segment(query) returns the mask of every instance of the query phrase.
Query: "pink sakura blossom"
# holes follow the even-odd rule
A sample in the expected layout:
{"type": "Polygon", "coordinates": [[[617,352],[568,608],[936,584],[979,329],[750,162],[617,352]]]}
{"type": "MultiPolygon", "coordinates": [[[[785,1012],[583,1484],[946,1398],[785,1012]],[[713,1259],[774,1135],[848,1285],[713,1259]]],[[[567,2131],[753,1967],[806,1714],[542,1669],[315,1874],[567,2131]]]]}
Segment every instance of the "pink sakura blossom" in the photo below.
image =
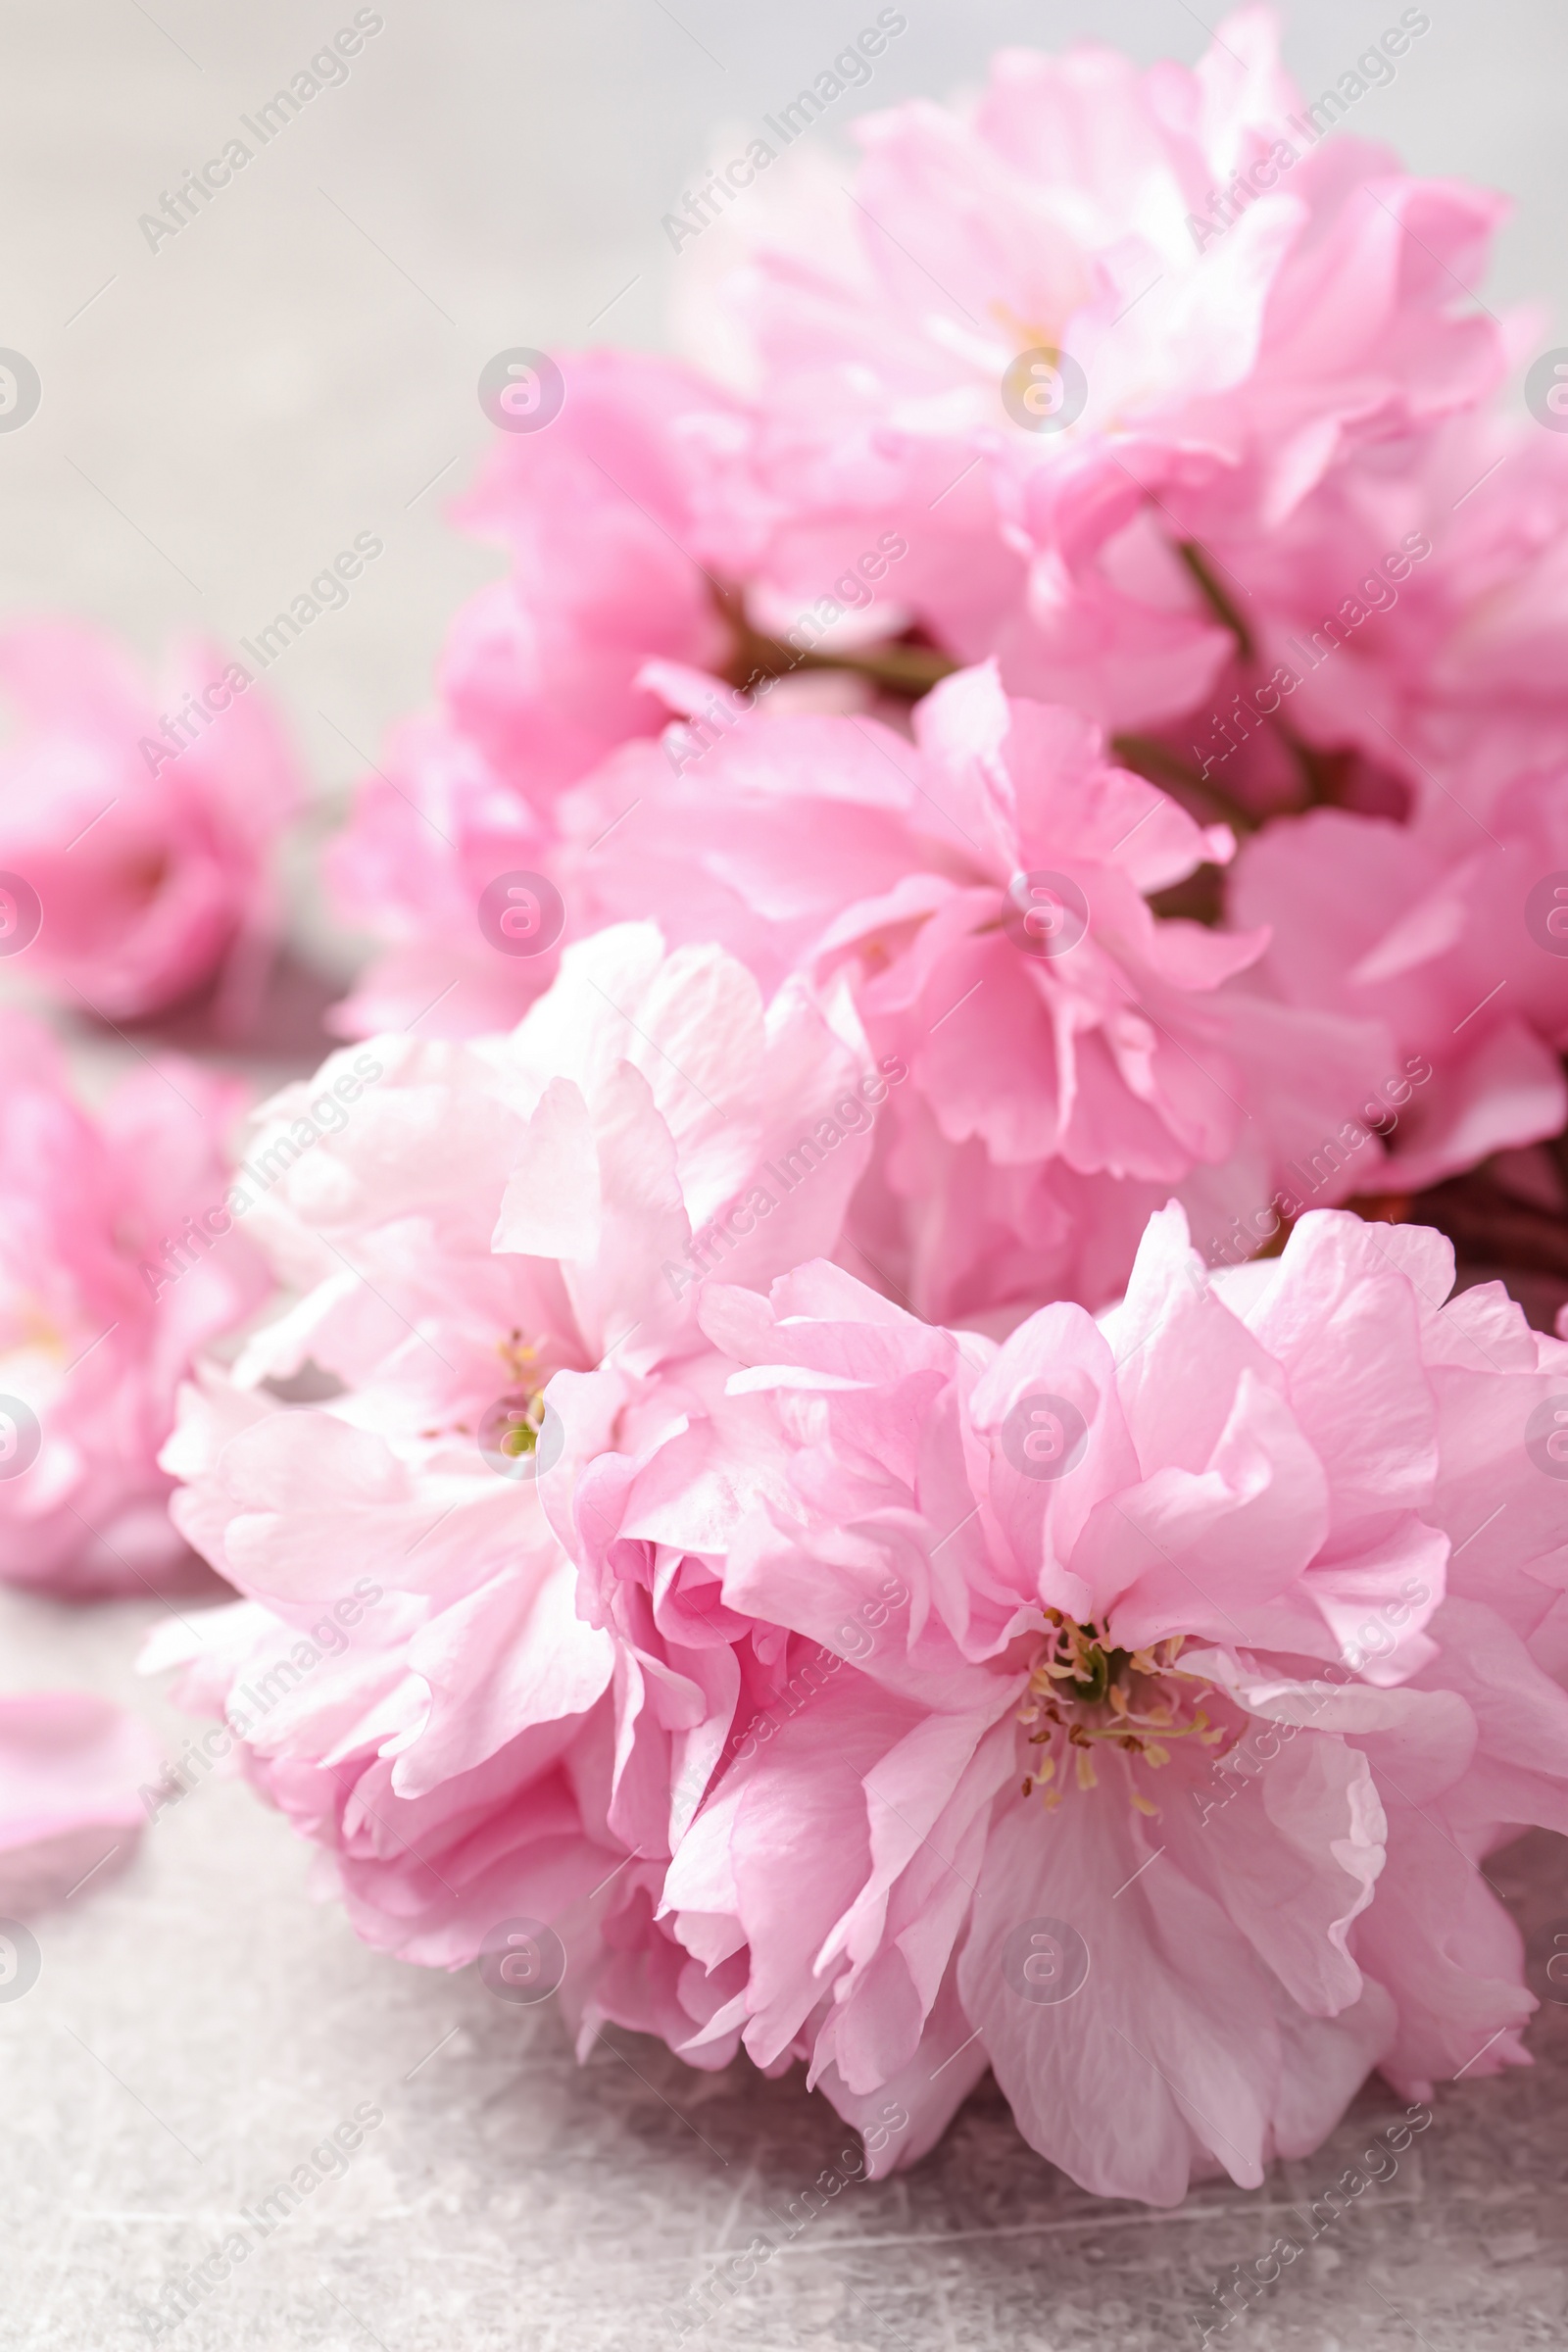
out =
{"type": "MultiPolygon", "coordinates": [[[[913,744],[870,717],[734,715],[720,738],[677,726],[662,744],[627,746],[563,807],[564,893],[584,925],[651,907],[671,938],[717,938],[771,989],[793,968],[849,985],[873,1049],[908,1068],[878,1122],[874,1166],[852,1209],[844,1261],[939,1319],[1020,1311],[1054,1295],[1101,1306],[1122,1290],[1146,1217],[1179,1187],[1208,1235],[1272,1202],[1294,1157],[1311,1154],[1395,1065],[1384,1029],[1235,983],[1267,946],[1267,928],[1228,934],[1152,911],[1149,899],[1234,851],[1227,827],[1202,828],[1157,787],[1111,763],[1097,726],[1071,710],[1005,697],[990,664],[948,678],[913,709],[913,744]]],[[[1365,1189],[1383,1154],[1377,1143],[1314,1196],[1317,1204],[1365,1189]]],[[[701,702],[700,682],[664,672],[668,692],[701,702]]]]}
{"type": "Polygon", "coordinates": [[[132,1069],[94,1115],[76,1102],[53,1036],[23,1014],[9,1012],[0,1031],[0,1578],[64,1592],[145,1592],[194,1564],[167,1515],[172,1481],[155,1458],[173,1422],[175,1395],[196,1353],[243,1322],[269,1288],[260,1258],[240,1233],[212,1248],[213,1234],[226,1231],[224,1135],[244,1103],[245,1088],[172,1055],[132,1069]]]}
{"type": "Polygon", "coordinates": [[[1462,849],[1445,827],[1324,808],[1275,820],[1245,846],[1231,888],[1231,910],[1240,924],[1269,926],[1270,945],[1250,979],[1298,1008],[1380,1022],[1395,1039],[1399,1067],[1433,1073],[1397,1136],[1389,1136],[1387,1172],[1369,1189],[1415,1192],[1506,1151],[1558,1135],[1568,1121],[1568,1092],[1561,1055],[1568,1047],[1568,798],[1561,764],[1553,773],[1521,779],[1495,798],[1462,849]]]}
{"type": "Polygon", "coordinates": [[[701,1320],[733,1372],[700,1417],[688,1392],[636,1446],[604,1450],[614,1373],[557,1379],[572,1475],[551,1513],[569,1522],[591,1622],[612,1625],[651,1674],[700,1620],[740,1669],[729,1740],[705,1721],[674,1746],[673,1853],[642,1942],[600,1976],[586,2014],[660,2033],[696,2065],[721,2064],[739,2044],[770,2072],[797,2058],[851,2123],[899,2102],[914,2128],[872,2157],[876,2171],[922,2154],[989,2064],[1030,2143],[1093,2192],[1175,2203],[1195,2173],[1255,2185],[1271,2159],[1308,2154],[1374,2066],[1411,2099],[1445,2077],[1527,2062],[1517,2035],[1531,2010],[1518,1935],[1477,1866],[1522,1825],[1568,1826],[1568,1700],[1560,1687],[1568,1565],[1551,1431],[1568,1412],[1568,1346],[1533,1334],[1496,1285],[1444,1304],[1453,1256],[1438,1235],[1315,1213],[1299,1222],[1281,1259],[1206,1280],[1174,1206],[1152,1221],[1126,1301],[1097,1325],[1075,1305],[1045,1307],[1001,1345],[921,1325],[834,1267],[803,1267],[771,1295],[708,1285],[701,1320]]]}
{"type": "Polygon", "coordinates": [[[556,797],[624,740],[658,731],[668,714],[640,673],[656,658],[719,668],[734,641],[698,554],[698,504],[739,428],[733,403],[671,363],[634,354],[564,355],[564,406],[543,431],[499,437],[479,485],[459,506],[457,518],[477,535],[506,546],[513,568],[458,612],[441,658],[439,710],[399,727],[377,771],[362,784],[351,825],[329,854],[328,870],[344,914],[391,943],[339,1012],[339,1026],[354,1036],[404,1024],[447,990],[430,1033],[468,1036],[510,1025],[552,978],[558,956],[510,957],[486,943],[475,916],[482,891],[502,872],[549,867],[556,797]]]}
{"type": "Polygon", "coordinates": [[[1515,779],[1560,763],[1568,750],[1568,695],[1552,653],[1568,607],[1568,451],[1558,437],[1488,412],[1461,415],[1431,431],[1358,452],[1277,527],[1212,534],[1203,551],[1241,642],[1216,684],[1159,732],[1167,749],[1244,808],[1262,816],[1321,801],[1415,823],[1437,846],[1459,858],[1482,846],[1494,804],[1515,779]]]}
{"type": "Polygon", "coordinates": [[[1390,1141],[1389,1190],[1417,1190],[1505,1150],[1559,1133],[1568,1117],[1560,1054],[1568,1035],[1568,920],[1552,894],[1568,863],[1561,779],[1568,764],[1568,698],[1546,650],[1566,596],[1561,524],[1568,512],[1568,458],[1552,435],[1466,417],[1420,442],[1367,451],[1276,531],[1218,544],[1243,642],[1213,701],[1163,731],[1165,748],[1202,770],[1204,790],[1270,821],[1244,845],[1227,880],[1228,916],[1247,935],[1266,927],[1271,942],[1244,982],[1298,1008],[1380,1021],[1396,1043],[1390,1077],[1417,1067],[1436,1074],[1390,1141]]]}
{"type": "MultiPolygon", "coordinates": [[[[712,947],[664,953],[651,926],[625,926],[566,952],[557,983],[510,1038],[445,1046],[378,1039],[382,1072],[345,1127],[286,1168],[251,1214],[299,1301],[251,1342],[231,1378],[208,1368],[164,1457],[188,1484],[175,1510],[180,1529],[246,1598],[160,1641],[157,1660],[186,1659],[190,1703],[226,1710],[260,1788],[331,1854],[356,1929],[375,1945],[432,1965],[462,1966],[508,1916],[560,1920],[577,1957],[602,1935],[630,1936],[650,1915],[667,1843],[669,1743],[696,1715],[726,1728],[737,1680],[721,1636],[703,1626],[688,1657],[644,1670],[578,1607],[576,1573],[544,1510],[563,1442],[544,1400],[558,1371],[604,1368],[614,1438],[632,1445],[647,1410],[662,1426],[694,1361],[711,1360],[695,1321],[703,1237],[743,1210],[751,1233],[726,1242],[726,1274],[758,1286],[834,1241],[867,1144],[853,1104],[882,1089],[846,1006],[825,1008],[795,984],[765,1008],[751,975],[712,947]],[[767,1173],[838,1104],[847,1129],[834,1159],[792,1187],[767,1173]],[[340,1396],[313,1409],[282,1406],[261,1384],[311,1363],[342,1385],[340,1396]]],[[[261,1166],[292,1127],[294,1091],[264,1114],[248,1161],[261,1166]]],[[[681,1618],[690,1604],[674,1595],[649,1605],[681,1618]]],[[[316,1085],[330,1088],[347,1054],[328,1060],[316,1085]]]]}
{"type": "MultiPolygon", "coordinates": [[[[64,1899],[90,1874],[101,1880],[112,1858],[130,1859],[146,1818],[139,1788],[155,1776],[158,1754],[148,1731],[124,1711],[85,1691],[60,1690],[0,1695],[0,1912],[9,1924],[64,1899]]],[[[0,1979],[14,1985],[28,1957],[7,1937],[11,1950],[0,1954],[0,1979]]]]}
{"type": "Polygon", "coordinates": [[[704,250],[729,240],[737,267],[704,272],[710,299],[688,305],[691,348],[726,352],[736,384],[757,406],[750,499],[730,498],[733,542],[720,566],[749,580],[755,610],[794,610],[890,526],[909,544],[897,583],[905,618],[963,662],[996,654],[1010,689],[1076,704],[1108,724],[1141,728],[1190,707],[1214,681],[1230,647],[1181,552],[1185,544],[1276,531],[1363,450],[1427,430],[1496,387],[1507,364],[1501,331],[1466,295],[1502,207],[1459,182],[1411,178],[1389,152],[1309,115],[1280,65],[1273,14],[1248,7],[1226,19],[1194,72],[1164,61],[1146,72],[1097,46],[1054,57],[1004,50],[979,100],[960,113],[918,100],[858,122],[865,159],[852,187],[776,164],[704,250]]]}
{"type": "Polygon", "coordinates": [[[0,633],[0,686],[24,716],[24,731],[0,751],[0,948],[21,957],[18,969],[71,1005],[113,1021],[148,1016],[217,982],[217,1009],[232,1022],[251,1012],[270,961],[280,922],[270,860],[278,836],[300,803],[299,776],[274,717],[242,666],[196,641],[175,649],[155,699],[105,638],[72,623],[34,623],[0,633]]]}

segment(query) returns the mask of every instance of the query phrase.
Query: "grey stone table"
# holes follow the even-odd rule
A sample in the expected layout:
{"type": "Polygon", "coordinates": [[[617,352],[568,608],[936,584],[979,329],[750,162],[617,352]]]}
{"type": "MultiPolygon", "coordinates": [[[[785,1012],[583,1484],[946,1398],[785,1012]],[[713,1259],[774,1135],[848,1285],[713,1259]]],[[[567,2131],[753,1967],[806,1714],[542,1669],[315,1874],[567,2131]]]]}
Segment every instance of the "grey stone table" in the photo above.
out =
{"type": "MultiPolygon", "coordinates": [[[[446,615],[498,561],[448,532],[440,509],[484,446],[474,379],[494,350],[520,342],[657,341],[681,268],[658,225],[710,145],[787,100],[876,10],[832,0],[760,9],[754,0],[388,0],[344,83],[322,91],[179,236],[150,245],[137,220],[351,20],[351,0],[238,12],[212,0],[78,0],[46,11],[10,0],[0,92],[0,343],[33,359],[44,400],[25,430],[0,436],[0,613],[50,607],[95,615],[148,654],[176,626],[248,636],[364,528],[383,536],[386,555],[269,673],[319,788],[321,830],[388,720],[423,697],[446,615]]],[[[191,2352],[568,2352],[661,2344],[672,2307],[833,2161],[845,2134],[799,2082],[689,2075],[656,2046],[614,2034],[578,2069],[554,2012],[498,2005],[471,1975],[438,1977],[370,1955],[310,1891],[311,1855],[238,1782],[212,1780],[159,1817],[130,1867],[37,1921],[43,1972],[25,1999],[0,2004],[0,2347],[104,2352],[145,2341],[134,2313],[237,2229],[357,2110],[381,2112],[345,2166],[253,2246],[171,2340],[191,2352]]],[[[689,2340],[716,2352],[811,2346],[1046,2352],[1197,2345],[1226,2265],[1264,2253],[1290,2205],[1319,2196],[1397,2105],[1374,2083],[1331,2145],[1250,2195],[1210,2185],[1173,2215],[1095,2202],[1031,2155],[993,2091],[979,2091],[934,2158],[887,2185],[852,2184],[689,2340]]],[[[1431,2128],[1219,2343],[1306,2352],[1556,2346],[1568,2338],[1568,2024],[1548,2005],[1531,2030],[1535,2070],[1441,2090],[1431,2128]]],[[[1357,128],[1397,142],[1415,165],[1500,183],[1520,200],[1485,294],[1494,307],[1539,293],[1568,320],[1561,148],[1568,20],[1549,0],[1433,0],[1431,32],[1359,111],[1357,128]]],[[[908,31],[881,61],[867,103],[973,82],[991,46],[1097,33],[1143,55],[1195,56],[1205,36],[1185,0],[907,0],[908,31]]],[[[154,1604],[75,1610],[0,1593],[0,1688],[79,1684],[128,1699],[175,1752],[187,1732],[129,1663],[154,1604]]],[[[1399,10],[1383,0],[1317,0],[1292,24],[1289,55],[1310,87],[1336,77],[1399,10]]],[[[1544,1837],[1491,1865],[1529,1930],[1568,1915],[1568,1867],[1544,1837]]],[[[311,996],[297,988],[260,1071],[309,1066],[311,996]]],[[[307,955],[342,973],[353,945],[329,940],[301,859],[296,930],[307,955]]],[[[89,1083],[119,1049],[76,1040],[89,1083]]]]}

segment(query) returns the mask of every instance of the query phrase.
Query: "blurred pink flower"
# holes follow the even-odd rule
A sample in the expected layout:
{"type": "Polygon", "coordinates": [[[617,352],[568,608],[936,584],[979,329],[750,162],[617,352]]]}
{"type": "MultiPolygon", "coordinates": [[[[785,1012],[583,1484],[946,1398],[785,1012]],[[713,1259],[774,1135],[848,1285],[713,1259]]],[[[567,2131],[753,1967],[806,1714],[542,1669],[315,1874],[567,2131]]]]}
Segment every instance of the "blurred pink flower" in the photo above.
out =
{"type": "Polygon", "coordinates": [[[225,1210],[224,1134],[245,1102],[245,1086],[170,1055],[123,1078],[95,1116],[75,1101],[55,1039],[27,1017],[11,1011],[0,1024],[0,1578],[68,1593],[149,1591],[193,1562],[167,1517],[172,1481],[155,1459],[173,1422],[175,1396],[196,1352],[242,1323],[270,1287],[260,1257],[225,1210]]]}
{"type": "Polygon", "coordinates": [[[233,1023],[251,1012],[272,956],[280,916],[270,866],[277,837],[300,804],[299,776],[274,716],[241,664],[195,641],[175,650],[155,700],[107,638],[74,623],[33,623],[0,632],[0,686],[24,716],[24,730],[0,751],[0,948],[16,954],[28,907],[15,906],[19,876],[42,918],[18,969],[71,1005],[114,1022],[154,1014],[217,981],[219,1013],[233,1023]]]}
{"type": "MultiPolygon", "coordinates": [[[[86,1876],[102,1873],[113,1856],[130,1857],[147,1817],[140,1789],[156,1781],[158,1753],[147,1728],[114,1704],[83,1691],[57,1690],[0,1695],[0,1912],[10,1920],[62,1901],[86,1876]]],[[[25,1964],[25,1952],[0,1953],[0,1995],[25,1964]]]]}

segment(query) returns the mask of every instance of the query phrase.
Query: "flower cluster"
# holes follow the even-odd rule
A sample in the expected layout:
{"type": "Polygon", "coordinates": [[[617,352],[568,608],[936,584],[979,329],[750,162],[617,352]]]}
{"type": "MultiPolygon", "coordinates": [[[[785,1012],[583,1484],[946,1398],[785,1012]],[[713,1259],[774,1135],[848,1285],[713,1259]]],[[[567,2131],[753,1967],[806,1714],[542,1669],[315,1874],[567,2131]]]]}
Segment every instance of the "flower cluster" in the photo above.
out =
{"type": "MultiPolygon", "coordinates": [[[[138,1575],[178,1536],[239,1597],[162,1631],[151,1648],[209,1731],[161,1802],[227,1753],[330,1861],[355,1929],[376,1948],[564,2007],[585,2050],[607,2023],[657,2035],[694,2067],[804,2068],[883,2172],[926,2152],[989,2067],[1029,2143],[1093,2192],[1168,2204],[1208,2175],[1247,2184],[1320,2144],[1373,2068],[1408,2101],[1528,2059],[1521,1942],[1481,1865],[1523,1827],[1568,1828],[1568,1338],[1542,1329],[1568,1293],[1568,796],[1563,452],[1496,406],[1519,340],[1467,293],[1500,208],[1320,122],[1284,76],[1268,13],[1245,7],[1195,70],[1006,51],[964,111],[918,103],[866,119],[852,188],[790,154],[678,257],[685,360],[598,351],[546,360],[460,514],[509,564],[453,620],[432,709],[403,721],[328,859],[340,906],[382,946],[332,1019],[348,1046],[258,1112],[236,1176],[168,1142],[149,1076],[125,1111],[142,1165],[111,1186],[37,1040],[17,1044],[14,1249],[9,1386],[29,1402],[44,1449],[0,1494],[9,1574],[80,1574],[67,1514],[138,1575]]],[[[38,637],[36,707],[65,787],[18,797],[64,859],[95,767],[50,682],[63,641],[38,637]]],[[[165,1000],[195,970],[120,907],[110,1011],[165,1000]]],[[[220,722],[149,766],[182,794],[258,709],[231,701],[220,722]]],[[[253,934],[214,884],[203,956],[253,934]]],[[[98,856],[123,897],[126,836],[103,814],[98,856]]]]}

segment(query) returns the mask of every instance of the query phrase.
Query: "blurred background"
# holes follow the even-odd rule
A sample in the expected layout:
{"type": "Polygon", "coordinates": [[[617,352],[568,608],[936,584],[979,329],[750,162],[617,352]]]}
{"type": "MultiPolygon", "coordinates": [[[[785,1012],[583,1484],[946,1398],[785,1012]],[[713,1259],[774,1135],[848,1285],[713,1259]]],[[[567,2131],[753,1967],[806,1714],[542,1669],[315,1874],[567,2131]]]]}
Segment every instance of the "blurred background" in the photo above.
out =
{"type": "MultiPolygon", "coordinates": [[[[0,439],[0,614],[56,611],[103,622],[147,658],[176,629],[251,637],[363,532],[385,550],[267,673],[318,793],[315,837],[335,822],[388,721],[423,701],[449,614],[504,559],[453,533],[442,516],[491,434],[475,392],[484,362],[509,345],[660,344],[683,265],[660,224],[711,150],[734,151],[877,14],[870,0],[798,0],[786,10],[726,0],[277,0],[258,11],[203,0],[10,0],[0,99],[0,342],[37,368],[38,412],[0,439]],[[243,126],[346,25],[364,46],[265,146],[243,126]],[[177,232],[150,239],[140,221],[238,134],[253,155],[177,232]]],[[[655,2314],[746,2231],[748,2211],[796,2194],[839,2141],[799,2083],[695,2076],[628,2036],[579,2073],[552,2017],[498,2008],[479,1987],[378,1960],[310,1895],[308,1850],[238,1785],[212,1780],[152,1827],[134,1870],[51,1924],[37,1991],[0,2012],[0,2346],[138,2344],[134,2310],[361,2100],[386,2115],[355,2168],[179,2328],[179,2346],[536,2352],[650,2342],[655,2314]]],[[[848,2196],[832,2224],[704,2332],[710,2346],[1155,2347],[1198,2339],[1187,2310],[1267,2241],[1272,2196],[1316,2193],[1390,2104],[1375,2088],[1309,2168],[1253,2197],[1213,2185],[1178,2218],[1098,2207],[1031,2158],[986,2092],[917,2176],[848,2196]]],[[[1411,2162],[1245,2327],[1250,2345],[1336,2352],[1416,2343],[1444,2352],[1563,2341],[1563,2026],[1554,2007],[1540,2020],[1537,2074],[1451,2091],[1411,2162]]],[[[1390,141],[1416,171],[1480,179],[1516,200],[1484,299],[1544,305],[1543,328],[1568,326],[1567,12],[1546,0],[1431,0],[1429,29],[1352,114],[1355,134],[1390,141]]],[[[973,85],[997,45],[1102,38],[1140,58],[1197,59],[1218,15],[1175,0],[903,0],[908,26],[812,137],[845,152],[854,112],[973,85]]],[[[190,1728],[128,1671],[150,1604],[86,1611],[0,1594],[0,1677],[7,1688],[77,1682],[131,1700],[177,1752],[190,1728]]],[[[1286,58],[1311,98],[1401,15],[1397,0],[1304,0],[1287,15],[1286,58]]],[[[296,944],[343,976],[353,953],[324,923],[296,856],[296,944]]],[[[1528,1929],[1549,1937],[1553,1906],[1522,1858],[1499,1867],[1528,1929]]]]}
{"type": "MultiPolygon", "coordinates": [[[[425,699],[441,631],[457,604],[504,561],[444,525],[444,505],[468,478],[490,430],[475,394],[483,363],[506,346],[663,341],[671,299],[702,247],[675,254],[661,224],[713,148],[731,153],[877,13],[832,0],[762,9],[714,0],[593,0],[567,9],[487,0],[361,9],[382,26],[265,146],[243,127],[357,13],[279,0],[263,12],[173,0],[69,0],[49,10],[9,6],[0,161],[8,231],[0,338],[37,368],[42,401],[24,428],[0,434],[0,612],[56,609],[104,621],[148,654],[175,627],[193,625],[231,644],[263,626],[363,530],[386,543],[340,610],[322,615],[268,673],[318,788],[340,802],[390,719],[425,699]],[[151,242],[138,222],[238,133],[253,155],[185,225],[151,242]]],[[[1561,134],[1568,74],[1568,14],[1544,0],[1437,1],[1393,78],[1358,101],[1347,128],[1394,144],[1417,172],[1464,175],[1506,191],[1517,204],[1483,297],[1494,308],[1539,301],[1559,329],[1568,321],[1561,134]]],[[[868,107],[973,86],[996,45],[1102,38],[1139,58],[1197,59],[1219,13],[1176,0],[912,0],[867,85],[841,100],[810,136],[848,155],[850,117],[868,107]]],[[[1393,0],[1319,0],[1287,11],[1286,57],[1309,97],[1332,83],[1401,11],[1393,0]]]]}

